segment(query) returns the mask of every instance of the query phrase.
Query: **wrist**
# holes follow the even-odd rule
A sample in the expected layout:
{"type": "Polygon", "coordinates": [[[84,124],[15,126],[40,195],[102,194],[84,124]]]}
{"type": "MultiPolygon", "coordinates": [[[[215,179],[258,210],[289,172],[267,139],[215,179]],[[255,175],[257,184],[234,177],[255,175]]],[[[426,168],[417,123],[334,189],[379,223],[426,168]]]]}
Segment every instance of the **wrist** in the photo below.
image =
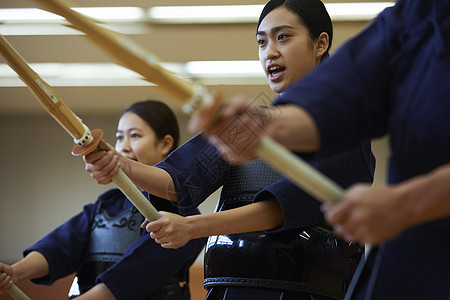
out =
{"type": "Polygon", "coordinates": [[[396,203],[394,207],[395,211],[398,215],[398,216],[402,223],[405,223],[403,227],[407,228],[417,222],[417,216],[420,215],[420,209],[417,205],[415,198],[414,192],[407,186],[409,185],[402,184],[395,186],[391,187],[394,194],[394,200],[396,203]]]}
{"type": "Polygon", "coordinates": [[[49,266],[47,261],[41,253],[36,251],[31,251],[26,257],[12,265],[11,267],[13,271],[13,281],[19,281],[37,278],[49,275],[49,266]]]}
{"type": "Polygon", "coordinates": [[[26,276],[25,272],[28,268],[26,266],[22,267],[23,263],[23,260],[21,260],[11,266],[11,278],[14,283],[24,280],[30,279],[26,276]]]}
{"type": "Polygon", "coordinates": [[[402,202],[402,208],[398,210],[403,212],[404,219],[409,222],[408,227],[426,222],[435,218],[436,211],[433,208],[431,199],[435,197],[433,189],[433,183],[430,177],[424,176],[418,176],[397,186],[398,197],[402,202]]]}
{"type": "Polygon", "coordinates": [[[205,229],[204,222],[202,222],[202,219],[204,219],[203,215],[194,215],[190,216],[186,216],[186,227],[187,229],[185,233],[186,233],[189,240],[205,237],[207,236],[205,232],[204,233],[205,229]]]}
{"type": "Polygon", "coordinates": [[[119,154],[119,161],[120,169],[129,177],[131,177],[132,169],[132,168],[130,165],[130,159],[125,157],[124,156],[119,154]]]}

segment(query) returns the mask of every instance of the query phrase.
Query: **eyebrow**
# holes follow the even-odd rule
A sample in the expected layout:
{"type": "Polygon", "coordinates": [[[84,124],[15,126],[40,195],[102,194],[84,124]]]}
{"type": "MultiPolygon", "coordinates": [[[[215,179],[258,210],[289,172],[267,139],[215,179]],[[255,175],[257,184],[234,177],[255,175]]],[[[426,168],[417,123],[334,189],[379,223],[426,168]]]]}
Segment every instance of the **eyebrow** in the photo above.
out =
{"type": "Polygon", "coordinates": [[[140,130],[140,129],[136,127],[134,127],[124,130],[117,130],[116,133],[117,135],[117,133],[128,132],[135,130],[140,130]]]}
{"type": "MultiPolygon", "coordinates": [[[[280,30],[288,28],[289,29],[294,29],[294,27],[293,26],[285,25],[279,25],[281,26],[277,26],[270,29],[270,32],[273,33],[280,31],[280,30]]],[[[266,31],[257,31],[256,34],[256,36],[261,35],[265,35],[263,36],[267,35],[266,31]]]]}

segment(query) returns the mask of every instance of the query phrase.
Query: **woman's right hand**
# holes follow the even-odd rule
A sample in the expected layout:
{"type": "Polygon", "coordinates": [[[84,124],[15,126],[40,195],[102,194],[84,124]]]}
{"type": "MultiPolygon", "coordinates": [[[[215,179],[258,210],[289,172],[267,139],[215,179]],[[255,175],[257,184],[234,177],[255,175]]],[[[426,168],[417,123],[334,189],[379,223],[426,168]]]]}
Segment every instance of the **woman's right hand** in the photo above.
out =
{"type": "Polygon", "coordinates": [[[193,130],[204,129],[203,133],[208,139],[228,161],[231,164],[240,164],[251,161],[257,158],[256,150],[264,133],[265,126],[271,121],[269,108],[254,104],[249,98],[238,96],[225,103],[224,102],[216,112],[216,116],[213,118],[214,122],[209,121],[210,116],[201,112],[190,120],[189,127],[193,130]],[[199,128],[199,124],[208,124],[207,128],[199,128]]]}
{"type": "Polygon", "coordinates": [[[13,282],[14,275],[14,271],[12,267],[6,264],[0,262],[0,295],[8,292],[9,288],[12,286],[13,282]]]}
{"type": "Polygon", "coordinates": [[[99,143],[97,151],[89,153],[83,157],[85,164],[85,170],[90,173],[91,177],[96,180],[100,184],[109,184],[112,180],[119,170],[121,166],[120,162],[121,160],[121,154],[117,152],[114,148],[103,140],[99,143]]]}

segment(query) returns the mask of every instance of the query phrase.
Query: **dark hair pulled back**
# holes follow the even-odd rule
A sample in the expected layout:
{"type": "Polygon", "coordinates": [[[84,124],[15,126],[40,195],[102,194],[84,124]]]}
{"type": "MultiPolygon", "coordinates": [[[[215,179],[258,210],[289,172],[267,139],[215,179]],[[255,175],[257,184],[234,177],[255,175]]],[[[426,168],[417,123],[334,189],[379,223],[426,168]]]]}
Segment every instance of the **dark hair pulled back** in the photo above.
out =
{"type": "Polygon", "coordinates": [[[333,36],[333,28],[331,19],[322,1],[320,0],[270,0],[264,7],[260,15],[257,26],[258,31],[261,22],[270,12],[279,7],[282,6],[290,10],[299,17],[300,22],[305,25],[308,30],[310,37],[314,40],[318,38],[322,32],[326,32],[329,36],[329,47],[323,57],[329,56],[329,50],[331,47],[333,36]]]}
{"type": "Polygon", "coordinates": [[[122,115],[128,112],[131,112],[137,115],[146,122],[154,131],[159,140],[163,139],[166,134],[170,135],[174,138],[174,143],[170,152],[174,150],[178,147],[179,139],[179,128],[177,120],[175,115],[171,109],[167,105],[160,101],[154,100],[147,100],[145,101],[137,102],[133,104],[123,111],[122,115]]]}

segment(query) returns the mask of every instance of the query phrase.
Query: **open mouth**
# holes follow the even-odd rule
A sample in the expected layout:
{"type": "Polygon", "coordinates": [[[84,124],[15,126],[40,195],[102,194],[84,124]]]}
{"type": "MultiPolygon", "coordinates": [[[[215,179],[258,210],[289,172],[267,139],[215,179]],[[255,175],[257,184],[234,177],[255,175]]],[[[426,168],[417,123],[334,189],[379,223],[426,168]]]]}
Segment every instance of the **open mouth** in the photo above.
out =
{"type": "Polygon", "coordinates": [[[287,68],[277,65],[273,65],[268,67],[268,72],[270,80],[275,80],[279,78],[284,72],[286,69],[287,68]]]}

